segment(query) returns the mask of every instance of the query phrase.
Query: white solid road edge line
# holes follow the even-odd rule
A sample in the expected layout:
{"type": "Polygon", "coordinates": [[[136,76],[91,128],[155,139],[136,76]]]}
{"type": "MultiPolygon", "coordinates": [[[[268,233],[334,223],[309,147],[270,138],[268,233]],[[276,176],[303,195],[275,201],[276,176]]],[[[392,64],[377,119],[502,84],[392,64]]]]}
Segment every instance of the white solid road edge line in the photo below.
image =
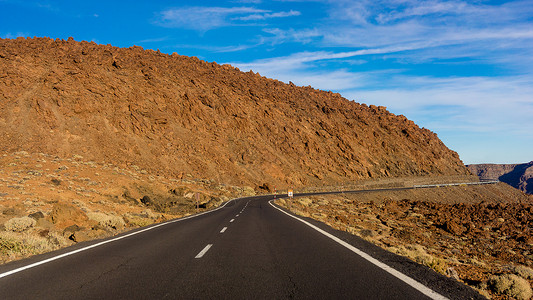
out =
{"type": "Polygon", "coordinates": [[[436,292],[417,281],[406,275],[387,265],[372,257],[366,253],[346,242],[327,232],[304,220],[290,214],[286,212],[271,203],[275,200],[270,200],[269,204],[276,209],[293,218],[304,223],[322,234],[326,236],[357,254],[363,258],[397,278],[401,280],[430,298],[438,300],[449,300],[448,298],[436,292]]]}
{"type": "Polygon", "coordinates": [[[198,259],[198,258],[202,258],[206,253],[213,245],[214,244],[207,244],[209,245],[205,246],[203,250],[199,252],[195,258],[198,259]]]}
{"type": "Polygon", "coordinates": [[[115,238],[108,240],[103,241],[92,245],[59,255],[40,261],[6,272],[0,274],[0,278],[6,277],[11,275],[34,267],[51,262],[58,259],[91,249],[99,246],[126,238],[131,236],[163,226],[173,223],[178,222],[200,216],[205,214],[214,212],[225,207],[228,203],[239,199],[232,199],[221,206],[213,210],[193,215],[183,218],[176,219],[172,220],[162,223],[137,231],[115,238]]]}

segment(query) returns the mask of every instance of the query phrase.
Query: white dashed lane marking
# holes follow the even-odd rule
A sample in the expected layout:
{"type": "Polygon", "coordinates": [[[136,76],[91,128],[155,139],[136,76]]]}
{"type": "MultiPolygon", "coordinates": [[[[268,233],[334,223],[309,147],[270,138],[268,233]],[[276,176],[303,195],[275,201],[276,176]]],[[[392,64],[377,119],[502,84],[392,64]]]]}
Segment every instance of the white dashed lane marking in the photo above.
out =
{"type": "Polygon", "coordinates": [[[208,244],[203,250],[199,252],[195,258],[202,258],[213,245],[214,244],[208,244]]]}
{"type": "Polygon", "coordinates": [[[220,232],[220,233],[224,233],[227,229],[227,227],[224,227],[220,232]]]}
{"type": "Polygon", "coordinates": [[[231,219],[230,222],[231,223],[236,219],[231,219]]]}

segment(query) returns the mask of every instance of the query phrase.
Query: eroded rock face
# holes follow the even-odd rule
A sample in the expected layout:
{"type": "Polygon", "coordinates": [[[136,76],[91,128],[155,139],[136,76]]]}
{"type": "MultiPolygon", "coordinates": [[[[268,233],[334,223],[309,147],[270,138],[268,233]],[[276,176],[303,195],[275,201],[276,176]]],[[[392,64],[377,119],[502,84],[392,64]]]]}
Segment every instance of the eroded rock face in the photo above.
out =
{"type": "Polygon", "coordinates": [[[499,180],[508,184],[529,194],[533,194],[533,160],[532,162],[521,164],[476,164],[468,165],[469,170],[474,174],[479,176],[480,179],[491,180],[499,180]]]}
{"type": "Polygon", "coordinates": [[[185,174],[241,185],[260,186],[267,182],[270,186],[305,185],[358,179],[406,175],[443,174],[469,174],[457,154],[449,149],[430,131],[419,127],[405,117],[392,114],[386,108],[349,101],[336,94],[268,79],[252,72],[245,73],[228,65],[221,65],[175,54],[169,55],[139,47],[119,48],[92,43],[48,39],[44,38],[0,40],[0,151],[26,150],[63,156],[75,153],[95,161],[137,165],[151,172],[181,177],[185,174]]]}

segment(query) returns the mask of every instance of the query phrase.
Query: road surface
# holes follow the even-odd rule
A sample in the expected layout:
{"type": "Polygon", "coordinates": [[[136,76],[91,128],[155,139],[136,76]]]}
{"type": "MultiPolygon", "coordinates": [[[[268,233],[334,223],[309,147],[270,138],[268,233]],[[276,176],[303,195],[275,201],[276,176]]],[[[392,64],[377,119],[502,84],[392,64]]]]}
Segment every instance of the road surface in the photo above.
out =
{"type": "Polygon", "coordinates": [[[469,299],[482,297],[469,288],[406,259],[387,252],[347,233],[336,231],[318,222],[307,219],[307,224],[291,216],[269,203],[273,196],[260,196],[233,200],[218,210],[185,219],[181,219],[125,233],[109,239],[81,243],[65,249],[0,266],[0,298],[5,299],[292,299],[469,299]],[[380,260],[381,268],[348,247],[366,252],[370,258],[380,260]],[[323,233],[339,237],[336,241],[323,233]]]}

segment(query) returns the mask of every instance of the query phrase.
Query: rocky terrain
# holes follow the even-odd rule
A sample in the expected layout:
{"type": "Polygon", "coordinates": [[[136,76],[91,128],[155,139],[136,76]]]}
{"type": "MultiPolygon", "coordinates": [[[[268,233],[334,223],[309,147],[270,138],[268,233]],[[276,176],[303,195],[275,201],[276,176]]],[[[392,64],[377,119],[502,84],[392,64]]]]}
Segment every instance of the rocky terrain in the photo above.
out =
{"type": "Polygon", "coordinates": [[[533,279],[533,198],[503,183],[493,185],[463,186],[374,193],[296,198],[292,201],[280,199],[277,203],[300,215],[321,221],[339,230],[350,232],[393,252],[406,256],[441,273],[461,281],[477,289],[487,297],[495,299],[529,299],[532,295],[531,286],[533,279]]]}
{"type": "Polygon", "coordinates": [[[103,164],[89,161],[78,155],[68,158],[61,158],[42,153],[30,153],[22,151],[0,156],[0,263],[34,254],[42,253],[87,240],[110,236],[126,230],[206,210],[217,206],[231,198],[256,194],[251,187],[235,187],[216,184],[212,181],[195,179],[188,173],[181,180],[152,175],[135,165],[128,168],[121,168],[111,164],[103,164]]]}
{"type": "Polygon", "coordinates": [[[508,184],[528,194],[533,194],[533,160],[532,162],[521,164],[473,164],[467,166],[472,173],[478,175],[481,180],[499,180],[508,184]]]}
{"type": "Polygon", "coordinates": [[[420,128],[408,119],[388,112],[385,107],[368,106],[347,100],[336,94],[268,79],[252,72],[245,73],[229,65],[221,65],[175,54],[169,55],[139,47],[120,48],[92,43],[39,38],[0,39],[0,152],[10,153],[21,150],[67,157],[76,154],[95,162],[110,163],[123,167],[136,165],[151,173],[180,178],[185,174],[229,184],[274,187],[317,185],[368,178],[378,178],[405,175],[438,175],[469,174],[457,154],[449,149],[429,130],[420,128]]]}

